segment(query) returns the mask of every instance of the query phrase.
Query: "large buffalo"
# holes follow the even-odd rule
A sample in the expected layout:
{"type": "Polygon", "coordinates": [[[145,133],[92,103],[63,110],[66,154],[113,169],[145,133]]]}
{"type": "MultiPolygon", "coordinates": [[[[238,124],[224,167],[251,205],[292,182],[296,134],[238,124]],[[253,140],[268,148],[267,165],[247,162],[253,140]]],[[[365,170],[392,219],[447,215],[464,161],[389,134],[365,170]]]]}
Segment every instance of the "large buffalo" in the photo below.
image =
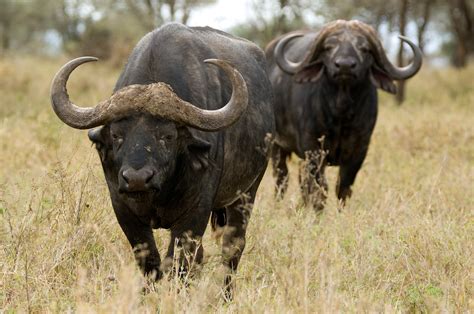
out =
{"type": "Polygon", "coordinates": [[[71,102],[65,88],[70,72],[83,63],[97,60],[91,57],[77,58],[64,65],[56,75],[52,83],[51,96],[54,111],[63,122],[76,129],[91,129],[88,134],[98,151],[116,216],[121,227],[134,250],[138,263],[145,274],[160,278],[165,270],[171,269],[169,263],[162,263],[155,243],[152,228],[164,228],[172,230],[166,261],[172,260],[175,244],[192,255],[192,259],[180,255],[181,267],[187,271],[192,264],[201,262],[203,254],[199,241],[203,235],[211,215],[213,224],[223,226],[223,263],[229,270],[225,280],[229,291],[232,273],[236,270],[245,245],[245,235],[255,195],[268,162],[265,152],[267,143],[266,136],[274,131],[271,84],[267,78],[263,51],[251,42],[210,28],[192,27],[172,23],[163,26],[146,35],[134,49],[115,87],[113,96],[92,108],[79,108],[71,102]],[[202,61],[218,66],[208,68],[202,61]]]}
{"type": "Polygon", "coordinates": [[[421,67],[422,57],[420,49],[408,39],[400,36],[401,40],[409,44],[415,54],[411,65],[399,68],[390,63],[379,39],[373,28],[363,22],[338,20],[325,25],[320,31],[303,31],[286,34],[272,41],[266,48],[269,75],[273,86],[275,100],[274,105],[276,125],[276,135],[272,158],[274,173],[277,179],[277,191],[281,196],[286,189],[288,172],[286,161],[292,152],[305,160],[305,166],[300,169],[300,180],[304,202],[313,204],[315,209],[323,209],[327,188],[327,184],[324,175],[325,165],[340,166],[336,190],[337,196],[342,202],[351,194],[351,186],[366,156],[377,115],[377,87],[389,93],[396,93],[396,86],[393,81],[407,79],[415,75],[421,67]]]}

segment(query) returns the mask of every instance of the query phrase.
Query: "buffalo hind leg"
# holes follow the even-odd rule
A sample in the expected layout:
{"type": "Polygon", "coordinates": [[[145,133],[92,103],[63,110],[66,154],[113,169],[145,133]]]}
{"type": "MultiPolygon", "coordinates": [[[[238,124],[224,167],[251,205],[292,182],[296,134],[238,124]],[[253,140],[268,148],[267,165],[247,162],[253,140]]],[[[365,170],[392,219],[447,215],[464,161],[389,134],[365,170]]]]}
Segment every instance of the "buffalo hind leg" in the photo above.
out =
{"type": "Polygon", "coordinates": [[[161,260],[156,245],[151,225],[146,223],[140,219],[127,208],[124,206],[114,206],[115,213],[118,221],[121,227],[133,249],[135,257],[140,268],[145,275],[157,280],[162,277],[162,273],[160,269],[161,260]]]}
{"type": "Polygon", "coordinates": [[[346,201],[352,194],[351,186],[354,182],[357,174],[361,167],[363,160],[357,162],[351,163],[345,163],[340,166],[338,178],[336,186],[336,193],[339,200],[341,201],[342,205],[344,205],[346,201]]]}
{"type": "Polygon", "coordinates": [[[319,211],[323,209],[326,201],[328,188],[325,176],[325,168],[326,166],[325,153],[318,151],[307,151],[305,154],[305,159],[300,169],[300,174],[299,178],[303,201],[305,205],[312,205],[315,211],[319,211]]]}
{"type": "Polygon", "coordinates": [[[253,206],[257,189],[263,176],[263,173],[253,185],[248,192],[242,195],[239,200],[227,207],[226,214],[226,225],[223,234],[222,248],[223,262],[227,272],[225,278],[225,300],[232,300],[233,296],[233,287],[232,278],[236,271],[246,244],[246,232],[253,206]]]}
{"type": "Polygon", "coordinates": [[[227,217],[226,208],[218,208],[220,209],[216,209],[211,212],[211,217],[210,219],[213,236],[216,240],[220,239],[227,223],[227,217]]]}
{"type": "Polygon", "coordinates": [[[272,161],[273,175],[276,180],[275,194],[278,199],[282,199],[287,189],[288,183],[288,170],[287,166],[286,161],[290,154],[291,153],[286,151],[279,146],[275,144],[272,150],[272,161]]]}

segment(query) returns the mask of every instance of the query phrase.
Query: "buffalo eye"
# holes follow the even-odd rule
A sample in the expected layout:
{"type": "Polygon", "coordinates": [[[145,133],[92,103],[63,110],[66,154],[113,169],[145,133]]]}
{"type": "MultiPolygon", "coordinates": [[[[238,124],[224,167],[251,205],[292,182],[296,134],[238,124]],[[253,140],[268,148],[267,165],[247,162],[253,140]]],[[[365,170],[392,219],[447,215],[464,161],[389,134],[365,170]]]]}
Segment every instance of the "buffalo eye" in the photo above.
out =
{"type": "Polygon", "coordinates": [[[370,51],[369,47],[365,46],[361,46],[363,47],[360,47],[360,51],[364,53],[369,53],[370,51]]]}
{"type": "Polygon", "coordinates": [[[167,134],[169,135],[164,135],[160,137],[160,142],[167,142],[167,143],[171,142],[174,138],[175,137],[171,134],[167,134]]]}
{"type": "Polygon", "coordinates": [[[334,47],[334,45],[329,45],[327,44],[323,46],[323,50],[325,51],[329,51],[333,49],[334,47]]]}
{"type": "Polygon", "coordinates": [[[114,143],[117,148],[121,148],[120,147],[123,143],[123,137],[120,136],[116,134],[112,134],[113,143],[114,143]]]}
{"type": "Polygon", "coordinates": [[[163,135],[159,137],[158,141],[161,146],[166,147],[170,145],[174,138],[173,135],[169,134],[167,135],[163,135]]]}

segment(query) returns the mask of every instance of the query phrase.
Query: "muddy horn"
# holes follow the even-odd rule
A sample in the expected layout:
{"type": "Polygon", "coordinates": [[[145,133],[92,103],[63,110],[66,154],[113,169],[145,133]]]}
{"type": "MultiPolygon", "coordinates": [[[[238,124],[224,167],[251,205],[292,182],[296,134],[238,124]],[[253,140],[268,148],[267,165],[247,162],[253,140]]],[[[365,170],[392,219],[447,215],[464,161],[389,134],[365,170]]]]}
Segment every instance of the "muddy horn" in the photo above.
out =
{"type": "Polygon", "coordinates": [[[84,63],[98,60],[93,57],[82,57],[70,61],[61,68],[53,79],[51,90],[51,100],[53,108],[58,117],[66,124],[76,129],[87,129],[102,125],[119,118],[128,115],[132,112],[147,112],[155,116],[167,119],[205,131],[216,131],[227,127],[235,123],[246,109],[248,104],[248,91],[245,81],[240,73],[226,61],[215,59],[209,59],[204,62],[216,65],[224,71],[231,81],[233,89],[231,98],[225,106],[216,110],[205,110],[197,107],[181,99],[175,94],[170,86],[164,83],[157,83],[146,85],[130,85],[119,90],[108,99],[93,107],[83,108],[77,106],[70,101],[66,86],[69,77],[73,70],[84,63]]]}

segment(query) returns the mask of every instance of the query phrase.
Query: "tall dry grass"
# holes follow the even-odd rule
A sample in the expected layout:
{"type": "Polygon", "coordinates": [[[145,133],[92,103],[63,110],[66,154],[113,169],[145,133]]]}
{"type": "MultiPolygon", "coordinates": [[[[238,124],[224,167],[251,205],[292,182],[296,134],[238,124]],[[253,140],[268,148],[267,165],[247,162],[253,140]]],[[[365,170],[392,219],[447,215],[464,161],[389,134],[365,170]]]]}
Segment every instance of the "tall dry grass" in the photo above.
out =
{"type": "MultiPolygon", "coordinates": [[[[221,298],[222,270],[220,266],[220,248],[208,232],[204,238],[205,264],[187,289],[175,277],[153,284],[145,281],[137,269],[129,246],[114,217],[98,159],[84,131],[73,130],[63,125],[53,114],[49,102],[49,82],[62,61],[12,58],[0,62],[0,312],[53,312],[64,311],[87,312],[278,312],[432,312],[474,312],[474,187],[474,92],[472,82],[474,66],[462,71],[426,69],[408,84],[408,102],[398,108],[388,96],[382,95],[379,118],[368,156],[355,184],[353,197],[343,211],[339,212],[334,195],[335,169],[327,171],[331,188],[327,208],[320,216],[300,206],[297,179],[298,160],[291,160],[290,192],[279,204],[273,200],[273,179],[267,174],[259,191],[248,233],[248,244],[238,271],[235,300],[227,305],[221,298]]],[[[82,67],[72,77],[69,89],[74,100],[81,104],[94,104],[108,96],[119,73],[101,63],[82,67]]],[[[156,231],[156,237],[161,253],[166,249],[167,231],[156,231]]]]}

